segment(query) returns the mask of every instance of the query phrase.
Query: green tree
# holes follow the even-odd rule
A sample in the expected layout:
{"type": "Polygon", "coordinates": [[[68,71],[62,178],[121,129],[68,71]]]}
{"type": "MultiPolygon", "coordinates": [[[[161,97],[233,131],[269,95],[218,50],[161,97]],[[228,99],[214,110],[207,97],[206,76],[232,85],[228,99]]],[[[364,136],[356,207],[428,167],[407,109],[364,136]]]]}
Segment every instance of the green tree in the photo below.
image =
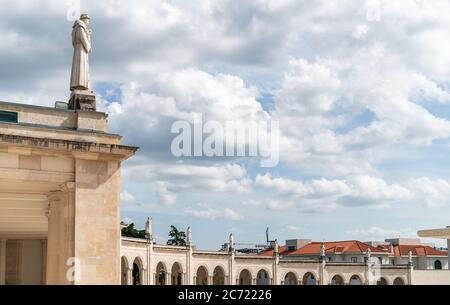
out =
{"type": "Polygon", "coordinates": [[[186,233],[182,231],[179,231],[176,227],[172,225],[169,234],[170,239],[167,241],[167,245],[178,246],[186,246],[186,233]]]}
{"type": "Polygon", "coordinates": [[[132,223],[126,227],[122,229],[122,236],[127,237],[144,239],[146,238],[145,234],[145,230],[139,230],[135,229],[134,223],[132,223]]]}

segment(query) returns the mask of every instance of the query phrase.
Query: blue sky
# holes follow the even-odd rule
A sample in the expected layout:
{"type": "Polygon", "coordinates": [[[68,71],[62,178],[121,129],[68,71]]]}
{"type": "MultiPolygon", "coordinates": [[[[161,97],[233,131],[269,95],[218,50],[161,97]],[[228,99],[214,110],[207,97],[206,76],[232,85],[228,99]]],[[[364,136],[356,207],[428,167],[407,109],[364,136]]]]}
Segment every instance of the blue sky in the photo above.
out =
{"type": "Polygon", "coordinates": [[[142,227],[147,217],[152,215],[159,242],[164,242],[171,223],[182,229],[192,226],[194,240],[198,248],[217,249],[233,231],[238,242],[264,242],[266,227],[270,227],[272,237],[281,240],[298,237],[319,240],[380,240],[397,236],[414,237],[417,230],[449,225],[450,177],[449,173],[450,101],[449,83],[450,77],[450,31],[449,2],[444,0],[391,1],[381,0],[342,1],[254,0],[239,3],[225,0],[161,1],[106,1],[8,0],[2,2],[2,10],[7,12],[0,22],[0,100],[51,106],[55,100],[67,100],[72,51],[70,41],[72,21],[67,19],[68,12],[80,8],[91,15],[94,42],[91,60],[91,74],[100,109],[109,113],[109,131],[124,135],[124,143],[141,147],[137,156],[123,164],[122,217],[142,227]],[[269,118],[280,122],[280,164],[274,168],[260,168],[258,160],[231,158],[175,159],[169,147],[174,135],[170,133],[171,124],[178,120],[190,120],[196,114],[219,122],[255,120],[269,118]]]}

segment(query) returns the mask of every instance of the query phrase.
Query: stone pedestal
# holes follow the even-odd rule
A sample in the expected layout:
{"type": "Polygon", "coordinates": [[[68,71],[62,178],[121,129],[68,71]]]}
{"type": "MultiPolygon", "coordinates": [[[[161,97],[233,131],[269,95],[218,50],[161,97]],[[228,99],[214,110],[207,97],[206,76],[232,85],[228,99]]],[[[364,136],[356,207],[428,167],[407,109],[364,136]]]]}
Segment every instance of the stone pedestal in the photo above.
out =
{"type": "Polygon", "coordinates": [[[71,97],[69,101],[69,109],[74,110],[92,111],[96,111],[96,98],[92,91],[82,90],[75,90],[73,91],[72,92],[71,97]]]}

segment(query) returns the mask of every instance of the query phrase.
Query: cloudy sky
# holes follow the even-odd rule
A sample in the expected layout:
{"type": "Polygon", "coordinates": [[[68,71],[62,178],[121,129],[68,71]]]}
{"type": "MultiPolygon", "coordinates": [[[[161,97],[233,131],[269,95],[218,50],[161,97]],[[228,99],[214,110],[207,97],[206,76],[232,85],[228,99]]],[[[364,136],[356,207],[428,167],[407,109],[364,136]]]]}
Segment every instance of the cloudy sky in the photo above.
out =
{"type": "MultiPolygon", "coordinates": [[[[81,1],[81,10],[90,14],[94,40],[90,75],[102,109],[110,114],[109,131],[123,135],[125,144],[141,146],[138,156],[123,165],[122,216],[142,227],[148,214],[154,218],[154,229],[161,243],[166,238],[169,225],[173,224],[182,229],[192,225],[195,244],[200,248],[217,249],[233,231],[238,243],[265,242],[265,228],[270,226],[271,238],[311,238],[318,241],[351,239],[376,240],[397,236],[414,237],[416,230],[450,225],[450,156],[450,14],[450,2],[446,0],[360,0],[288,0],[204,1],[111,0],[105,1],[81,1]],[[245,158],[207,158],[175,159],[169,146],[174,136],[170,131],[172,122],[201,114],[205,118],[222,122],[231,120],[246,121],[264,117],[280,122],[280,164],[274,168],[261,168],[256,160],[245,158]]],[[[57,100],[67,101],[72,52],[71,39],[72,13],[78,14],[77,1],[45,0],[3,0],[0,28],[0,100],[50,106],[57,100]]]]}

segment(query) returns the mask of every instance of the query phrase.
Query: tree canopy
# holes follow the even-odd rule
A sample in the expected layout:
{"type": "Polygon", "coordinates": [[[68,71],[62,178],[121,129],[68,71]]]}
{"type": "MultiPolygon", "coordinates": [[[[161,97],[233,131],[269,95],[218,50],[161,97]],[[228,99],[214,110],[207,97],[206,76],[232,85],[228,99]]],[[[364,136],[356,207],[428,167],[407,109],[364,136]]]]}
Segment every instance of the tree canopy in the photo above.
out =
{"type": "Polygon", "coordinates": [[[179,231],[175,226],[171,225],[171,229],[169,232],[169,238],[171,238],[167,241],[167,245],[178,246],[186,246],[186,233],[182,231],[179,231]]]}
{"type": "Polygon", "coordinates": [[[122,236],[126,237],[137,238],[145,239],[146,237],[145,230],[139,230],[135,229],[135,227],[134,223],[132,223],[126,227],[122,229],[122,236]]]}

